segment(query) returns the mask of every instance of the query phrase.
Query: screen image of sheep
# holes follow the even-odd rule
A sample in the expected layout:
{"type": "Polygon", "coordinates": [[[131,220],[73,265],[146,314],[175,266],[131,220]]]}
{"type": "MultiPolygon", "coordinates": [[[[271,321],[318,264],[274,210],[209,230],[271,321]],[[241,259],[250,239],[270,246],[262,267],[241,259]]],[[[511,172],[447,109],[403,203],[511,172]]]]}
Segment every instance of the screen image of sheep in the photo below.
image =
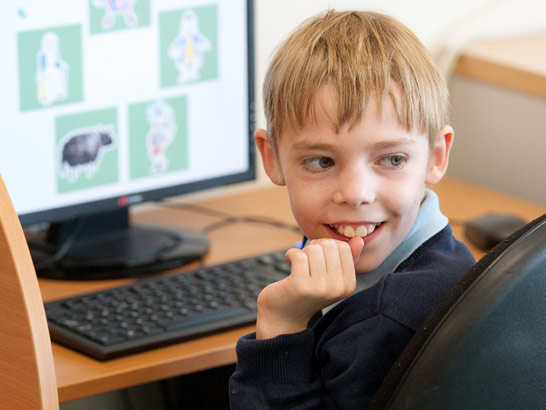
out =
{"type": "Polygon", "coordinates": [[[108,185],[119,182],[120,169],[119,148],[121,144],[121,138],[119,134],[118,113],[116,108],[104,109],[82,112],[56,117],[55,122],[55,159],[51,166],[55,166],[57,192],[61,194],[79,190],[84,190],[108,185]]]}
{"type": "Polygon", "coordinates": [[[93,178],[99,169],[104,152],[114,146],[114,135],[112,127],[99,126],[86,130],[80,130],[72,134],[69,134],[60,145],[62,150],[60,172],[60,177],[65,179],[73,183],[82,175],[89,179],[93,178]]]}

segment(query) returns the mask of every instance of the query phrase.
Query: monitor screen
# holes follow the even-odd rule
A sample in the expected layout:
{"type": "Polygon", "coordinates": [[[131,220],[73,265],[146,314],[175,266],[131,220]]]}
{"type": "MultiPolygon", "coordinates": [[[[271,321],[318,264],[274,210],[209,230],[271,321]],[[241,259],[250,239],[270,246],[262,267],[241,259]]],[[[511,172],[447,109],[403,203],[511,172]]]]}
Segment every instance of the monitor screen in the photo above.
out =
{"type": "Polygon", "coordinates": [[[0,54],[4,62],[0,66],[0,170],[22,224],[49,223],[50,227],[46,237],[50,263],[44,263],[44,271],[76,273],[101,271],[105,275],[132,275],[131,271],[147,273],[189,260],[207,247],[206,238],[186,238],[184,233],[168,232],[163,243],[148,232],[137,233],[129,223],[128,210],[130,205],[252,179],[255,175],[253,146],[251,139],[253,128],[253,9],[252,0],[49,0],[14,0],[0,5],[0,54]],[[112,237],[119,248],[93,249],[105,241],[105,237],[112,237]],[[194,241],[201,250],[187,251],[194,241]],[[81,254],[87,247],[89,255],[81,254]]]}

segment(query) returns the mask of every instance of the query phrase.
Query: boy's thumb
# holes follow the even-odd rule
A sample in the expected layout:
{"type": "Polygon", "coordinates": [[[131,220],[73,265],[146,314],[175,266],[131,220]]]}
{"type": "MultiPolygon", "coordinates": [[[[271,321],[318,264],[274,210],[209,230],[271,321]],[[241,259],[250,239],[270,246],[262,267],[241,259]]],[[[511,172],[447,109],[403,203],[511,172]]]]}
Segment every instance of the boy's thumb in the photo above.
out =
{"type": "Polygon", "coordinates": [[[358,262],[359,258],[364,246],[364,242],[363,238],[359,237],[354,237],[350,239],[348,243],[350,247],[352,256],[355,264],[358,262]]]}

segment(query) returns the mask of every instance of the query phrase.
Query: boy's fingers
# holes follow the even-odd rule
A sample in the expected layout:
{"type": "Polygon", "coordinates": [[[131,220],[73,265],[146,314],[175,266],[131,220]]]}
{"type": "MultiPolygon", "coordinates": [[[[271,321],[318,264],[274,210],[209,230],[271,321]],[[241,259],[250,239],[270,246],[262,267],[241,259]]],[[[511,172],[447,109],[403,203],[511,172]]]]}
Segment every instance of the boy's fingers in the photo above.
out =
{"type": "MultiPolygon", "coordinates": [[[[325,261],[325,273],[335,275],[342,273],[342,267],[341,258],[343,254],[343,247],[346,245],[342,242],[331,240],[326,240],[321,243],[321,247],[324,255],[325,261]]],[[[347,248],[345,248],[345,252],[347,252],[347,248]]]]}
{"type": "Polygon", "coordinates": [[[326,260],[326,256],[325,251],[319,242],[312,243],[311,242],[304,250],[308,257],[310,274],[311,277],[319,278],[321,274],[322,275],[326,273],[326,260]]]}
{"type": "Polygon", "coordinates": [[[293,275],[295,274],[299,276],[300,273],[309,276],[309,263],[307,255],[300,249],[292,248],[285,253],[285,259],[291,263],[291,271],[293,275]]]}
{"type": "Polygon", "coordinates": [[[288,262],[292,262],[294,258],[294,254],[295,255],[300,252],[301,252],[301,250],[296,248],[291,248],[287,250],[285,254],[285,258],[288,262]]]}
{"type": "Polygon", "coordinates": [[[341,267],[343,274],[346,287],[351,293],[356,285],[355,262],[353,261],[352,250],[349,253],[345,243],[340,243],[340,257],[341,267]]]}

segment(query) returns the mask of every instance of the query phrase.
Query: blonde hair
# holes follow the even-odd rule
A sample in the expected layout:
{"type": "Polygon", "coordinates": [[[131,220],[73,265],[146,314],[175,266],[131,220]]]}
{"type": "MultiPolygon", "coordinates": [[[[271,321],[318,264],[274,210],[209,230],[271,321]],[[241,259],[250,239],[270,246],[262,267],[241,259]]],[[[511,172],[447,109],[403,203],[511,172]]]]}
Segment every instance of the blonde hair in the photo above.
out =
{"type": "Polygon", "coordinates": [[[428,135],[429,143],[433,143],[442,125],[446,124],[449,108],[447,87],[425,47],[410,30],[394,18],[375,12],[347,11],[341,12],[330,10],[305,22],[280,45],[271,62],[265,78],[264,89],[264,105],[268,128],[268,136],[275,150],[279,136],[286,126],[300,127],[314,115],[314,103],[320,89],[325,85],[333,85],[337,93],[337,116],[331,119],[337,131],[346,124],[351,126],[361,119],[370,96],[377,96],[380,108],[386,96],[391,97],[401,124],[410,131],[417,130],[428,135]]]}

